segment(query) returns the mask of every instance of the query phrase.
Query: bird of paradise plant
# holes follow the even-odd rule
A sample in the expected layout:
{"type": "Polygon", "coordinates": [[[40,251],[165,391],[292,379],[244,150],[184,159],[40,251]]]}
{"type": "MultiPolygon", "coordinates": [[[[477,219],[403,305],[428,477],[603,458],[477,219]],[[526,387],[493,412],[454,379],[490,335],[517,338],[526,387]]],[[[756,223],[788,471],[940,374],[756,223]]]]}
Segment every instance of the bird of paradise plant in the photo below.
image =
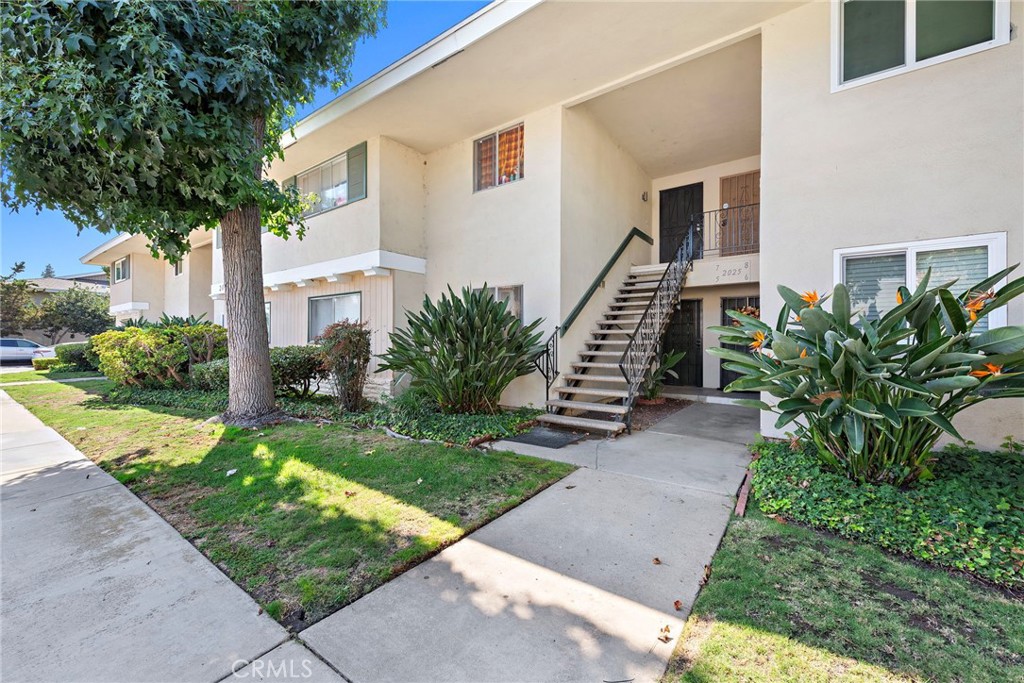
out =
{"type": "Polygon", "coordinates": [[[1008,326],[975,332],[978,322],[1024,292],[1024,277],[994,289],[1016,266],[995,274],[956,296],[950,289],[956,280],[930,287],[930,270],[912,293],[906,286],[899,289],[896,306],[875,321],[862,315],[855,321],[847,288],[839,283],[828,297],[811,291],[800,294],[784,285],[777,288],[785,303],[775,326],[733,310],[727,314],[740,325],[713,327],[723,344],[750,346],[750,353],[728,348],[709,348],[709,353],[724,358],[724,367],[741,374],[725,391],[763,391],[779,400],[774,405],[758,400],[742,400],[744,404],[778,414],[777,429],[796,423],[796,437],[813,445],[826,464],[860,482],[886,482],[902,486],[931,476],[932,448],[944,433],[963,440],[952,421],[957,413],[984,400],[1024,396],[1024,326],[1008,326]],[[831,311],[821,305],[831,297],[831,311]]]}

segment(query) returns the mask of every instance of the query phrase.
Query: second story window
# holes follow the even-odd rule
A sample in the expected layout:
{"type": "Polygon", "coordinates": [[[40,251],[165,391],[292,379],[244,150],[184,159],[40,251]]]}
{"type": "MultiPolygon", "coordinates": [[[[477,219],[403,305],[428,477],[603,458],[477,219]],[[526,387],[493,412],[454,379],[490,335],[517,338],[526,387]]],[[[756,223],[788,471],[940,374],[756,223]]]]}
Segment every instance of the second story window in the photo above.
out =
{"type": "Polygon", "coordinates": [[[313,198],[313,204],[303,215],[310,216],[366,198],[366,143],[361,143],[341,154],[309,170],[299,174],[288,181],[299,189],[302,194],[313,198]]]}
{"type": "Polygon", "coordinates": [[[130,276],[130,257],[127,256],[114,262],[111,270],[114,284],[128,280],[130,276]]]}
{"type": "Polygon", "coordinates": [[[179,260],[173,264],[173,275],[178,276],[182,274],[183,270],[183,260],[179,260]]]}
{"type": "Polygon", "coordinates": [[[524,126],[521,122],[515,126],[505,129],[479,139],[474,142],[474,190],[478,191],[520,180],[524,177],[524,126]]]}
{"type": "Polygon", "coordinates": [[[837,62],[836,85],[860,81],[865,82],[962,56],[1004,44],[1009,41],[1009,3],[1005,0],[838,0],[834,16],[834,34],[838,42],[834,58],[837,62]]]}

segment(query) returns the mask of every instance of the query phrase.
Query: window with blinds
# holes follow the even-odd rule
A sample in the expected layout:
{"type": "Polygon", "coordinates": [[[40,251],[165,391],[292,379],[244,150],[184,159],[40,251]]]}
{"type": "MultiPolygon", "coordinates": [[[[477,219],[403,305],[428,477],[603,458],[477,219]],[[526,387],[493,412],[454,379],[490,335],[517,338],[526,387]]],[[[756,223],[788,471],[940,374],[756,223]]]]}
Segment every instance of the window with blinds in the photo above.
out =
{"type": "MultiPolygon", "coordinates": [[[[506,302],[506,308],[510,313],[518,318],[522,323],[523,319],[523,285],[513,285],[509,286],[487,287],[497,301],[506,302]]],[[[480,291],[484,288],[474,288],[474,292],[480,291]]]]}
{"type": "Polygon", "coordinates": [[[479,139],[474,142],[474,190],[479,191],[519,180],[524,177],[524,124],[520,123],[514,126],[479,139]]]}
{"type": "Polygon", "coordinates": [[[838,56],[840,63],[838,82],[844,83],[886,72],[901,73],[909,69],[968,54],[1009,42],[1009,4],[1000,0],[839,0],[838,5],[838,56]]]}
{"type": "Polygon", "coordinates": [[[287,183],[297,187],[302,195],[310,199],[311,205],[302,215],[310,216],[357,201],[366,197],[366,143],[364,142],[321,164],[290,179],[287,183]]]}
{"type": "MultiPolygon", "coordinates": [[[[935,249],[910,246],[900,250],[844,257],[842,279],[850,292],[852,312],[856,315],[862,314],[869,320],[877,320],[898,304],[897,293],[901,285],[913,290],[930,267],[932,273],[930,282],[936,285],[956,280],[950,291],[958,296],[989,275],[989,247],[985,245],[969,246],[935,249]]],[[[983,317],[974,328],[977,333],[988,329],[988,320],[983,317]]]]}
{"type": "Polygon", "coordinates": [[[346,320],[357,322],[361,320],[361,294],[356,292],[327,296],[309,298],[308,323],[308,340],[312,341],[321,334],[326,327],[334,323],[346,320]]]}

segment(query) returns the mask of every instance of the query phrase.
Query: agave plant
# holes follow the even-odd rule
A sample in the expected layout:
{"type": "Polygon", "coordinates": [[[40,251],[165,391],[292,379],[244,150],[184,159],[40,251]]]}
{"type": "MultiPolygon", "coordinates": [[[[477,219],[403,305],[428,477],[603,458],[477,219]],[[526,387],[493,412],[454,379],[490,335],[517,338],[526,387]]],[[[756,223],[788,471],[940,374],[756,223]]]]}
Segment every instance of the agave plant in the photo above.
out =
{"type": "Polygon", "coordinates": [[[543,351],[538,330],[540,319],[524,326],[507,308],[506,302],[496,300],[487,285],[475,291],[463,287],[460,298],[450,287],[436,304],[426,297],[420,313],[407,312],[406,328],[392,333],[390,350],[381,355],[382,363],[377,371],[390,370],[407,373],[412,377],[412,384],[436,401],[444,412],[497,413],[500,396],[511,381],[534,370],[533,360],[543,351]]]}
{"type": "Polygon", "coordinates": [[[901,286],[893,309],[877,320],[867,320],[862,314],[854,324],[849,294],[844,284],[837,285],[830,296],[819,297],[816,292],[798,293],[784,286],[777,288],[785,303],[775,327],[733,310],[727,313],[738,325],[711,328],[725,344],[748,344],[751,353],[718,347],[708,351],[728,361],[723,366],[742,374],[725,391],[764,391],[779,399],[777,406],[750,399],[742,402],[778,414],[777,429],[796,422],[797,437],[811,441],[826,464],[860,482],[887,482],[901,486],[930,475],[931,450],[943,433],[963,440],[951,420],[957,413],[986,399],[1024,397],[1024,326],[1010,326],[976,332],[974,327],[990,313],[1024,292],[1024,277],[1013,281],[994,292],[992,288],[1017,266],[993,275],[956,296],[950,289],[956,280],[930,288],[930,270],[913,292],[901,286]],[[822,306],[831,297],[831,312],[822,306]]]}

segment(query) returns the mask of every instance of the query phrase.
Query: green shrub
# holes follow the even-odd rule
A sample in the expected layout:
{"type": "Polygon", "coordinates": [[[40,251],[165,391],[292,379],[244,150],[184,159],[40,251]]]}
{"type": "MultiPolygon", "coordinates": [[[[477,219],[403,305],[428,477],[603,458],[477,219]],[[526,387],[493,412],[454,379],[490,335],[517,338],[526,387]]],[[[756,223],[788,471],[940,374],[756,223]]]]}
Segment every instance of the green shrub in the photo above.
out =
{"type": "MultiPolygon", "coordinates": [[[[271,367],[275,389],[281,395],[297,397],[306,397],[319,390],[320,382],[327,378],[328,372],[321,349],[317,346],[297,345],[293,346],[275,347],[270,349],[271,367]]],[[[365,365],[362,375],[365,379],[365,365]]]]}
{"type": "Polygon", "coordinates": [[[206,391],[227,391],[229,384],[229,360],[224,358],[193,365],[190,371],[191,384],[194,388],[206,391]]]}
{"type": "Polygon", "coordinates": [[[97,366],[93,364],[89,352],[89,342],[61,344],[55,347],[56,357],[64,364],[70,366],[76,371],[83,371],[98,370],[97,366]]]}
{"type": "Polygon", "coordinates": [[[934,454],[933,479],[919,481],[910,489],[901,489],[889,484],[858,484],[841,475],[825,470],[813,450],[792,450],[785,444],[763,443],[756,447],[759,457],[752,466],[754,471],[753,486],[760,509],[769,514],[778,514],[795,521],[828,530],[848,538],[869,542],[888,550],[943,566],[964,570],[988,580],[1017,588],[1024,587],[1024,457],[1020,452],[981,452],[953,446],[934,454]]]}
{"type": "Polygon", "coordinates": [[[496,413],[501,395],[513,379],[534,372],[533,361],[543,350],[537,329],[543,320],[537,320],[525,326],[507,308],[506,302],[496,300],[486,284],[476,292],[464,287],[460,298],[449,288],[436,305],[426,296],[421,313],[406,312],[406,327],[391,334],[391,348],[383,355],[380,371],[389,370],[410,374],[413,386],[421,390],[448,413],[496,413]]]}
{"type": "Polygon", "coordinates": [[[731,327],[713,327],[723,343],[750,345],[753,354],[731,349],[708,349],[727,360],[723,367],[743,374],[725,390],[765,391],[782,400],[774,407],[758,400],[744,403],[778,413],[777,429],[797,420],[797,435],[813,443],[825,464],[859,482],[906,484],[929,475],[933,446],[944,432],[963,441],[951,420],[959,412],[986,399],[1024,396],[1024,326],[1008,326],[977,333],[974,326],[989,313],[1024,293],[1024,278],[1013,281],[996,291],[989,290],[1014,269],[1009,268],[955,294],[950,290],[955,281],[929,288],[930,269],[913,293],[901,286],[895,307],[878,320],[853,323],[850,296],[844,284],[835,285],[830,312],[825,310],[816,292],[797,293],[787,287],[778,287],[785,304],[775,329],[755,318],[731,310],[727,313],[738,323],[731,327]],[[790,311],[800,312],[794,321],[789,321],[790,311]]]}
{"type": "Polygon", "coordinates": [[[93,348],[99,359],[99,369],[110,379],[119,385],[144,386],[187,386],[189,379],[189,370],[193,365],[227,357],[226,332],[222,327],[210,324],[162,327],[133,327],[105,332],[92,338],[93,348]]]}
{"type": "Polygon", "coordinates": [[[60,358],[33,358],[32,363],[33,369],[38,371],[51,369],[55,366],[61,363],[60,358]]]}
{"type": "Polygon", "coordinates": [[[51,366],[49,374],[52,376],[64,373],[68,373],[83,372],[79,366],[66,363],[58,363],[51,366]]]}
{"type": "Polygon", "coordinates": [[[333,383],[333,390],[340,406],[346,411],[353,412],[358,410],[362,407],[367,368],[371,357],[370,332],[363,324],[344,321],[328,326],[316,340],[321,354],[323,364],[333,383]]]}
{"type": "MultiPolygon", "coordinates": [[[[315,346],[289,346],[270,348],[271,366],[275,391],[281,396],[306,397],[316,392],[320,383],[327,375],[319,348],[315,346]]],[[[193,365],[190,373],[193,387],[203,390],[227,390],[229,386],[229,365],[227,359],[220,359],[193,365]]]]}

